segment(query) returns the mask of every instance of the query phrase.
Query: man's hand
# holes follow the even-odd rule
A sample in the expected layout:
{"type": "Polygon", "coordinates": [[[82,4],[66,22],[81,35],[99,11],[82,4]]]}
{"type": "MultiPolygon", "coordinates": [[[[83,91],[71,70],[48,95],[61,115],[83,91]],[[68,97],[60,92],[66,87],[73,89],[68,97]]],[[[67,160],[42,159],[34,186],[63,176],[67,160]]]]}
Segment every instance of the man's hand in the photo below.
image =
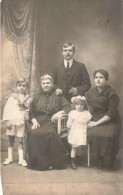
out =
{"type": "Polygon", "coordinates": [[[78,91],[77,92],[77,88],[72,87],[69,91],[69,93],[72,93],[73,95],[77,95],[78,91]]]}
{"type": "Polygon", "coordinates": [[[32,129],[38,129],[36,128],[40,127],[40,125],[35,118],[33,119],[32,120],[32,124],[33,122],[32,129]]]}
{"type": "Polygon", "coordinates": [[[55,94],[58,95],[62,94],[63,93],[61,89],[56,89],[55,94]]]}

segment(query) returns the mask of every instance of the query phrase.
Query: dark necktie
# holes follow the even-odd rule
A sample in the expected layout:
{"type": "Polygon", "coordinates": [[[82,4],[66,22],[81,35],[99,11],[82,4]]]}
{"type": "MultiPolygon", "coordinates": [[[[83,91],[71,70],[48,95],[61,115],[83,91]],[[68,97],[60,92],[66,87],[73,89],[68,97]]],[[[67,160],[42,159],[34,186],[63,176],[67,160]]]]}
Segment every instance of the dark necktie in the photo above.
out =
{"type": "Polygon", "coordinates": [[[67,69],[69,69],[69,62],[67,60],[67,69]]]}

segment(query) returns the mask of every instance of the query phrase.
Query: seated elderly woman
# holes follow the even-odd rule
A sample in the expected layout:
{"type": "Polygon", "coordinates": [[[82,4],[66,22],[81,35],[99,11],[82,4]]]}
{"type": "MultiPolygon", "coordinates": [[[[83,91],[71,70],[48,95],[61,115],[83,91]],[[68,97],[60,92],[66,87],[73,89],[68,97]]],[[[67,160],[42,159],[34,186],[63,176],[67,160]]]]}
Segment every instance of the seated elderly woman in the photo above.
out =
{"type": "Polygon", "coordinates": [[[45,170],[49,169],[58,168],[59,169],[63,167],[65,162],[65,152],[66,152],[63,144],[58,134],[57,133],[56,125],[54,123],[58,118],[61,114],[68,113],[70,110],[70,106],[66,99],[64,97],[60,96],[56,96],[53,90],[53,81],[52,77],[48,75],[45,75],[41,77],[41,93],[37,94],[34,98],[31,104],[29,113],[30,121],[30,122],[27,127],[27,153],[29,158],[28,163],[28,168],[36,170],[45,170]]]}
{"type": "Polygon", "coordinates": [[[120,101],[118,96],[112,88],[107,83],[107,81],[109,76],[108,71],[100,69],[102,70],[97,70],[94,72],[94,76],[95,82],[96,87],[92,88],[86,95],[87,101],[89,105],[91,114],[92,114],[92,118],[88,125],[89,126],[88,135],[88,139],[91,144],[92,144],[91,147],[94,152],[97,156],[97,162],[98,168],[103,168],[104,166],[104,158],[108,153],[110,156],[111,164],[111,168],[112,170],[116,169],[116,156],[118,152],[119,148],[119,138],[121,127],[121,121],[118,113],[117,108],[119,101],[120,101]]]}

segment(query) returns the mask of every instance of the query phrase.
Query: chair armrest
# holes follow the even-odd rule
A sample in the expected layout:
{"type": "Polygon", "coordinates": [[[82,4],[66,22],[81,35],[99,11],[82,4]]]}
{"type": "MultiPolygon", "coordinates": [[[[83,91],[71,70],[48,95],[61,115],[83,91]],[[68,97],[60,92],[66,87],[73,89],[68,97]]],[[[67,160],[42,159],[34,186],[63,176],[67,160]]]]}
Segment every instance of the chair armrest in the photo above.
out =
{"type": "Polygon", "coordinates": [[[60,122],[64,119],[67,119],[68,115],[66,114],[62,114],[64,115],[59,116],[57,124],[58,132],[59,136],[61,133],[61,126],[62,122],[60,122]]]}

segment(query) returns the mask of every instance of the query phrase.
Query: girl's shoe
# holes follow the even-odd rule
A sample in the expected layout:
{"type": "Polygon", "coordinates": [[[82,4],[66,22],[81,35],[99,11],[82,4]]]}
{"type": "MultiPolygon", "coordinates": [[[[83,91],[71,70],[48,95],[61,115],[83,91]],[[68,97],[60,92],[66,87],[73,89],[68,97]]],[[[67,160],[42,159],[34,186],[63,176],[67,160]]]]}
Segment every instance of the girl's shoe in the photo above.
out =
{"type": "Polygon", "coordinates": [[[53,165],[49,166],[48,170],[53,170],[53,166],[51,166],[53,165]]]}
{"type": "Polygon", "coordinates": [[[75,158],[71,158],[72,162],[71,164],[71,168],[74,170],[78,169],[77,168],[75,161],[75,158]]]}
{"type": "Polygon", "coordinates": [[[24,160],[20,161],[19,160],[18,164],[24,167],[28,166],[27,165],[26,161],[24,160]]]}
{"type": "Polygon", "coordinates": [[[12,163],[13,161],[13,159],[10,159],[9,158],[5,159],[5,161],[3,163],[3,165],[8,165],[12,163]]]}

